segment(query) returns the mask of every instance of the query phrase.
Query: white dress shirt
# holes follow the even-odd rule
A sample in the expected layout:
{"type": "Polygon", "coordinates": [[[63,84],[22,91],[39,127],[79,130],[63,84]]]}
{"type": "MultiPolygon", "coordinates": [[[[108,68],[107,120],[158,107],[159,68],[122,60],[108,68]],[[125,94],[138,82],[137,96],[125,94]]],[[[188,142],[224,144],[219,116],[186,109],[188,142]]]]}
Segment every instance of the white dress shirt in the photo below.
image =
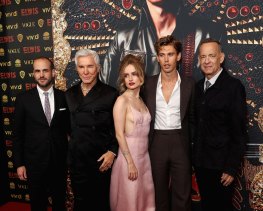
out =
{"type": "Polygon", "coordinates": [[[48,92],[50,106],[51,112],[51,119],[52,119],[54,112],[55,107],[54,104],[54,91],[53,86],[48,90],[46,91],[42,90],[37,84],[37,88],[41,102],[43,110],[44,110],[45,106],[45,97],[44,92],[48,92]]]}
{"type": "Polygon", "coordinates": [[[178,78],[173,90],[170,98],[168,104],[165,100],[164,96],[163,96],[161,79],[161,75],[160,73],[157,84],[156,97],[156,103],[155,120],[154,129],[162,130],[181,129],[180,105],[180,87],[181,79],[178,73],[178,78]]]}

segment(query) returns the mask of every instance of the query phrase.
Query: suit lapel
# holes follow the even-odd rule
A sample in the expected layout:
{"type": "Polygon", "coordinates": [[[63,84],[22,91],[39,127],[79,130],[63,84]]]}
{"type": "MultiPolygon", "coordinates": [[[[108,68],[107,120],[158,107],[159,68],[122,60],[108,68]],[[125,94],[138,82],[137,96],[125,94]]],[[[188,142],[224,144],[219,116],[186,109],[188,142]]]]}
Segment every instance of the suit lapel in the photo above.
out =
{"type": "Polygon", "coordinates": [[[53,87],[54,93],[54,111],[51,121],[50,125],[52,125],[53,121],[56,117],[59,107],[59,98],[58,91],[54,88],[53,87]]]}
{"type": "Polygon", "coordinates": [[[181,122],[183,122],[183,118],[184,119],[187,108],[187,104],[189,97],[190,96],[188,96],[190,92],[189,93],[190,89],[189,91],[190,88],[183,77],[181,77],[180,94],[180,112],[181,122]]]}

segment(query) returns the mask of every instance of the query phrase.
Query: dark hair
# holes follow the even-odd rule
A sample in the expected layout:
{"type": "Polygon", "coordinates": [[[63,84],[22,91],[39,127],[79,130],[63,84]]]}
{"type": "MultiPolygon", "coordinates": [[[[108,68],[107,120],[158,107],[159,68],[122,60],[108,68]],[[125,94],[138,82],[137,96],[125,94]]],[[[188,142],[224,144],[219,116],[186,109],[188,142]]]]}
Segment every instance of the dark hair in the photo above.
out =
{"type": "Polygon", "coordinates": [[[54,68],[54,64],[52,60],[50,58],[42,56],[43,57],[38,57],[34,59],[34,63],[36,60],[44,59],[42,60],[46,60],[50,63],[50,67],[52,71],[54,68]]]}
{"type": "Polygon", "coordinates": [[[127,54],[123,59],[121,62],[119,69],[119,74],[117,82],[120,94],[121,93],[123,93],[127,88],[125,85],[124,79],[124,75],[123,73],[125,69],[128,65],[133,65],[136,70],[138,74],[138,76],[142,82],[143,85],[144,81],[144,65],[141,57],[130,54],[127,54]]]}
{"type": "Polygon", "coordinates": [[[220,52],[222,51],[222,47],[220,41],[217,40],[212,38],[205,38],[207,39],[203,39],[200,43],[198,48],[200,49],[200,48],[203,44],[210,43],[216,43],[218,45],[220,52]]]}
{"type": "Polygon", "coordinates": [[[175,49],[177,53],[181,53],[182,49],[182,45],[180,41],[175,39],[172,35],[167,35],[169,36],[162,37],[158,40],[156,42],[154,45],[157,55],[159,54],[160,49],[164,46],[172,45],[175,49]]]}

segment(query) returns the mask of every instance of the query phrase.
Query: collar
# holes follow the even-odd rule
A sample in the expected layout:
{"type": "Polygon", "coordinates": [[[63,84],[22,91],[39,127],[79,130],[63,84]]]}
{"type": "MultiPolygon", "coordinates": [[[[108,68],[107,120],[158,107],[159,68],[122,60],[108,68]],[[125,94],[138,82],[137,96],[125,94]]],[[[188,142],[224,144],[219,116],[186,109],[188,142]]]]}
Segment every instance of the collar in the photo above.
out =
{"type": "Polygon", "coordinates": [[[204,83],[205,85],[206,81],[209,81],[211,84],[211,86],[214,85],[219,76],[223,70],[221,67],[220,70],[218,73],[208,80],[206,77],[204,83]]]}
{"type": "MultiPolygon", "coordinates": [[[[174,88],[174,89],[178,87],[179,85],[180,87],[181,82],[181,78],[179,73],[176,69],[178,76],[175,87],[174,88]]],[[[162,88],[161,77],[161,72],[158,77],[157,86],[158,87],[162,88]]]]}
{"type": "Polygon", "coordinates": [[[49,89],[50,90],[45,91],[38,86],[40,85],[37,85],[37,89],[40,94],[44,95],[44,92],[48,92],[49,96],[50,95],[54,92],[53,84],[49,89]]]}

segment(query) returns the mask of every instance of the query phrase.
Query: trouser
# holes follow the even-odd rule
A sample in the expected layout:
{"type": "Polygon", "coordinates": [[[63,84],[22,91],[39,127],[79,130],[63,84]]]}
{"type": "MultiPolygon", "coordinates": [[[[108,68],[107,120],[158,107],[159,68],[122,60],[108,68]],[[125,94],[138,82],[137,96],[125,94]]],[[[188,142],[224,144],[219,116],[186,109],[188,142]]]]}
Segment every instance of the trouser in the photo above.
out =
{"type": "Polygon", "coordinates": [[[36,171],[32,171],[28,169],[27,173],[28,177],[28,184],[30,199],[31,211],[47,211],[48,196],[51,196],[52,202],[52,211],[65,211],[66,209],[65,203],[66,195],[66,170],[60,170],[53,168],[49,166],[45,169],[40,170],[36,171]]]}
{"type": "Polygon", "coordinates": [[[199,187],[201,198],[202,211],[233,211],[232,201],[233,189],[233,182],[231,185],[227,186],[223,186],[221,182],[220,182],[223,171],[210,169],[195,167],[197,182],[199,187]]]}
{"type": "Polygon", "coordinates": [[[89,168],[79,170],[75,169],[71,172],[71,176],[72,188],[74,196],[74,211],[110,211],[109,198],[110,179],[111,171],[109,170],[105,172],[100,172],[99,169],[89,168]]]}
{"type": "Polygon", "coordinates": [[[155,191],[156,211],[191,211],[191,170],[189,150],[189,141],[183,138],[181,134],[181,130],[155,130],[152,143],[150,147],[150,154],[155,191]]]}

